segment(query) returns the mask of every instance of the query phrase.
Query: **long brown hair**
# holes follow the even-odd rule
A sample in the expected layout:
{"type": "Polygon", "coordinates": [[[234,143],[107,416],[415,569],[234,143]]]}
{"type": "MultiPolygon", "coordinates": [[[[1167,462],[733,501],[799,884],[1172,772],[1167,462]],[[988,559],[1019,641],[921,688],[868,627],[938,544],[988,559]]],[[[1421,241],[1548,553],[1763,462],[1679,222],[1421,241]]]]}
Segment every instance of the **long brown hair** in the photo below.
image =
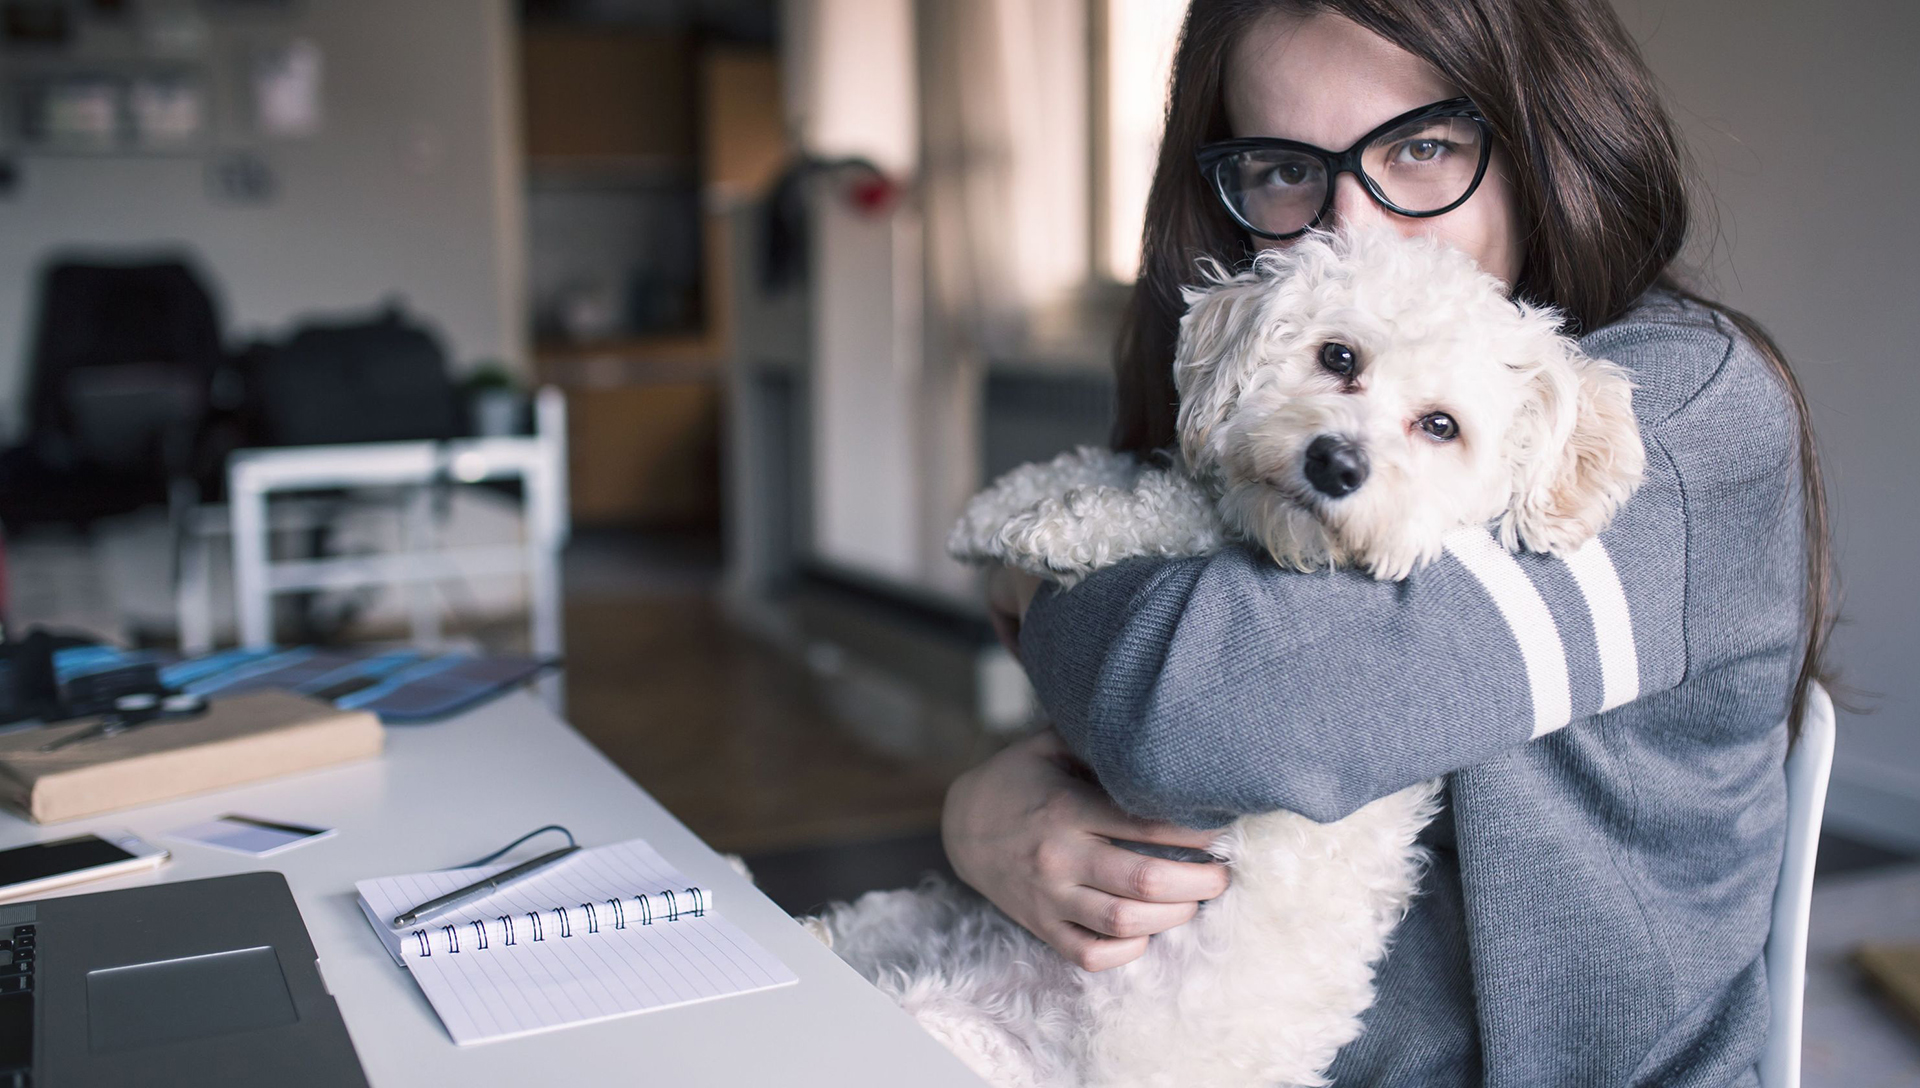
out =
{"type": "Polygon", "coordinates": [[[1163,140],[1147,204],[1141,275],[1128,306],[1116,352],[1117,413],[1112,438],[1115,449],[1143,452],[1172,445],[1178,404],[1171,372],[1183,284],[1202,255],[1233,263],[1252,255],[1248,239],[1222,209],[1192,161],[1200,145],[1229,136],[1221,86],[1230,49],[1254,21],[1275,11],[1340,14],[1425,61],[1478,105],[1507,153],[1526,243],[1515,294],[1560,308],[1575,335],[1614,322],[1650,287],[1662,287],[1716,310],[1763,354],[1788,394],[1797,414],[1805,545],[1804,656],[1793,689],[1789,729],[1797,737],[1809,688],[1820,677],[1834,597],[1825,493],[1804,396],[1779,347],[1752,318],[1684,289],[1670,269],[1685,240],[1690,215],[1681,147],[1640,53],[1607,0],[1191,0],[1174,60],[1163,140]]]}

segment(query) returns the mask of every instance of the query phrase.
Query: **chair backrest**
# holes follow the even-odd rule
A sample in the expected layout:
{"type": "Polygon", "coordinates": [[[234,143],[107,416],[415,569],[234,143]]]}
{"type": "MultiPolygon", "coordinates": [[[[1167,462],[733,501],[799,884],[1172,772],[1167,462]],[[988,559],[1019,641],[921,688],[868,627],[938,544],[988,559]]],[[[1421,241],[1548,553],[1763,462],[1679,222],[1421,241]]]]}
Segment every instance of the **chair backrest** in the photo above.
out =
{"type": "Polygon", "coordinates": [[[1788,827],[1781,873],[1774,898],[1771,928],[1765,954],[1767,980],[1772,1017],[1768,1040],[1759,1065],[1761,1088],[1795,1088],[1799,1087],[1806,953],[1815,859],[1835,744],[1834,707],[1827,692],[1816,684],[1810,691],[1802,730],[1786,760],[1788,827]]]}
{"type": "MultiPolygon", "coordinates": [[[[60,463],[75,462],[102,470],[151,477],[155,502],[164,496],[162,454],[183,458],[186,451],[166,449],[166,442],[188,443],[198,426],[213,375],[225,356],[214,299],[193,267],[181,258],[117,264],[55,259],[43,273],[29,383],[29,440],[60,463]]],[[[93,481],[77,477],[68,485],[83,488],[93,481]]]]}

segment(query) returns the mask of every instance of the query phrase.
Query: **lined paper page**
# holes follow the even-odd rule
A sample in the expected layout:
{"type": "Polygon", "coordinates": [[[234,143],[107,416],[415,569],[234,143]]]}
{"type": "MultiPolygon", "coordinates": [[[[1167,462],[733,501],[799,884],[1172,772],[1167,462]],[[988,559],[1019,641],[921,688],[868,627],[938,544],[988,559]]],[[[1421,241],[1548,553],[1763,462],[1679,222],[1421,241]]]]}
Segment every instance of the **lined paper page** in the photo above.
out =
{"type": "MultiPolygon", "coordinates": [[[[690,882],[642,840],[583,850],[551,869],[433,921],[426,928],[455,927],[458,951],[437,931],[423,957],[416,939],[401,938],[402,956],[457,1044],[466,1045],[773,987],[796,981],[792,973],[756,942],[711,909],[698,917],[685,910],[672,922],[655,906],[653,924],[641,924],[636,896],[645,895],[658,904],[660,891],[673,890],[683,904],[690,882]],[[586,902],[597,905],[591,933],[580,906],[586,902]],[[609,900],[622,901],[625,926],[617,926],[609,900]],[[543,916],[536,941],[527,912],[543,916]],[[569,921],[563,926],[552,910],[567,907],[569,921]],[[509,944],[502,915],[515,919],[509,944]]],[[[411,906],[478,879],[502,866],[364,881],[358,885],[369,919],[379,925],[411,906]]]]}

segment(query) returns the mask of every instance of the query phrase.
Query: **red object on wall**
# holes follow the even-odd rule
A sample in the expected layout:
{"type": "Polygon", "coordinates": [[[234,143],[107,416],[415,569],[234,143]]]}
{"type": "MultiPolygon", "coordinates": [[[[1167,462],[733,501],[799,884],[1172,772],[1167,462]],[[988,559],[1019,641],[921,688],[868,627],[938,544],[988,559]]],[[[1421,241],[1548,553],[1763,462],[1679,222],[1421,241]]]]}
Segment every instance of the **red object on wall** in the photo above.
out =
{"type": "Polygon", "coordinates": [[[862,213],[871,216],[879,216],[889,211],[898,196],[899,188],[891,179],[879,173],[863,174],[849,185],[847,195],[850,203],[862,213]]]}

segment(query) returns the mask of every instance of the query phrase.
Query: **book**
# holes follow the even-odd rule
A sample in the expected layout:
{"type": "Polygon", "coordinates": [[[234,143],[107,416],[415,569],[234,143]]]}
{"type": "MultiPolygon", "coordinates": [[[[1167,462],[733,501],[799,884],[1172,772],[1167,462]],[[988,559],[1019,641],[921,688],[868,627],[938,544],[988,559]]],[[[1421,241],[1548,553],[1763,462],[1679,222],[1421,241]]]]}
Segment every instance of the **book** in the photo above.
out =
{"type": "Polygon", "coordinates": [[[89,718],[0,736],[0,802],[21,811],[38,824],[66,820],[375,756],[382,751],[384,735],[377,717],[365,711],[341,710],[328,703],[282,691],[265,691],[212,700],[204,714],[154,722],[120,733],[46,750],[48,744],[94,729],[100,720],[89,718]]]}
{"type": "Polygon", "coordinates": [[[584,849],[544,870],[419,925],[397,930],[389,922],[415,905],[507,869],[513,862],[361,881],[356,884],[361,909],[397,964],[409,970],[455,1042],[463,1046],[793,984],[797,979],[785,965],[715,910],[712,891],[687,880],[644,840],[584,849]]]}

